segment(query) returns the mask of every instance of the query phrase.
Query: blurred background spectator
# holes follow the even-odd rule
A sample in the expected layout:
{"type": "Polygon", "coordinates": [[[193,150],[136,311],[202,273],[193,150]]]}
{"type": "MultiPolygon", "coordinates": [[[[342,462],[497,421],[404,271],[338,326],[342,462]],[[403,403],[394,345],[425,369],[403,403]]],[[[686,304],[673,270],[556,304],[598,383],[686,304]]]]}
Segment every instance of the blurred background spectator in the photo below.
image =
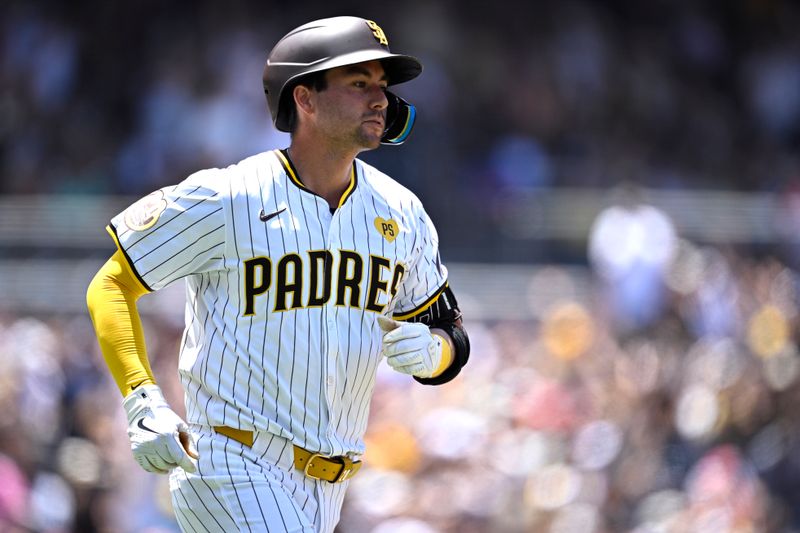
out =
{"type": "MultiPolygon", "coordinates": [[[[382,366],[372,407],[366,468],[352,481],[339,529],[342,533],[437,532],[800,532],[800,358],[797,347],[800,193],[800,6],[788,0],[657,2],[571,0],[545,3],[412,0],[387,7],[361,0],[284,2],[8,1],[0,5],[0,469],[0,532],[175,532],[165,478],[146,474],[131,460],[119,395],[102,362],[82,300],[88,280],[114,248],[102,229],[109,217],[140,196],[207,166],[225,166],[253,153],[288,145],[287,136],[271,128],[260,79],[266,53],[284,32],[310,19],[347,13],[377,20],[389,35],[393,49],[419,56],[426,68],[420,79],[397,90],[419,107],[419,123],[407,144],[363,155],[419,194],[436,223],[472,338],[473,360],[459,379],[441,388],[420,387],[382,366]]],[[[175,368],[182,323],[183,289],[177,284],[141,302],[154,372],[178,411],[182,404],[175,368]]]]}

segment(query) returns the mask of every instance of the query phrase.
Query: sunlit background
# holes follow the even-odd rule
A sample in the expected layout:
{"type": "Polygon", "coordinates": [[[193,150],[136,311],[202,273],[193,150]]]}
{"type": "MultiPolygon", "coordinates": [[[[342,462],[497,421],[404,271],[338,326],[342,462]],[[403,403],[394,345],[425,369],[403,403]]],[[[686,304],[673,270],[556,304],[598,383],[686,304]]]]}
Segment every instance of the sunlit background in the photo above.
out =
{"type": "MultiPolygon", "coordinates": [[[[350,13],[378,21],[395,50],[417,55],[425,65],[423,76],[397,91],[418,106],[419,122],[408,143],[363,156],[418,193],[439,229],[444,255],[472,342],[472,360],[457,380],[443,387],[423,387],[383,366],[379,373],[367,442],[366,466],[351,483],[338,532],[746,533],[800,531],[800,360],[797,343],[800,218],[800,6],[788,0],[674,1],[356,1],[46,2],[7,0],[0,10],[0,532],[175,532],[166,478],[143,473],[131,458],[120,396],[102,361],[84,305],[85,287],[114,247],[104,230],[107,220],[138,197],[208,166],[226,166],[250,154],[288,145],[287,137],[271,128],[259,77],[268,51],[281,35],[310,19],[350,13]]],[[[178,412],[184,411],[175,369],[184,307],[181,283],[140,301],[151,358],[160,383],[178,412]]]]}

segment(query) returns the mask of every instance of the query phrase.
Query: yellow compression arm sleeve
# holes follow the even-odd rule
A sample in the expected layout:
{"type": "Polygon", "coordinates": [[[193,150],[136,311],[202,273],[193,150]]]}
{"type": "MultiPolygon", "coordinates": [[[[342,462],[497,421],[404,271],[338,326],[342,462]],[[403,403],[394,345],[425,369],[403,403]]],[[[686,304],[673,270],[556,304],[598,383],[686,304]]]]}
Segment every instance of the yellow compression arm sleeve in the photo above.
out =
{"type": "Polygon", "coordinates": [[[154,384],[155,380],[147,357],[144,333],[136,302],[142,295],[149,292],[136,277],[121,251],[117,251],[99,270],[88,287],[87,296],[87,303],[102,353],[113,377],[123,396],[127,396],[135,387],[144,384],[154,384]]]}

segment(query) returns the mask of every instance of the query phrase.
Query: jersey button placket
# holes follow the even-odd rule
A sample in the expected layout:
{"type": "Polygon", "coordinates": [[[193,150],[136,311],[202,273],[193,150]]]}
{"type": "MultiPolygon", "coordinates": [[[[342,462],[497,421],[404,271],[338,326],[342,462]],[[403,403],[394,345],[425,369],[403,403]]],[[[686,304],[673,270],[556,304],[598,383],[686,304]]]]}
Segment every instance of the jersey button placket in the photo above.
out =
{"type": "MultiPolygon", "coordinates": [[[[333,406],[335,396],[334,393],[336,382],[335,376],[336,368],[336,362],[339,350],[339,343],[338,331],[336,325],[336,316],[335,297],[333,294],[331,298],[325,305],[324,313],[327,342],[326,375],[327,394],[329,407],[333,406]]],[[[335,236],[338,231],[338,212],[331,214],[329,231],[326,237],[326,248],[335,256],[334,251],[338,245],[335,236]]]]}
{"type": "Polygon", "coordinates": [[[329,308],[328,307],[326,315],[326,326],[328,342],[327,365],[327,375],[326,382],[329,388],[333,389],[335,384],[335,374],[336,360],[338,353],[339,341],[335,321],[333,317],[334,310],[329,308]]]}
{"type": "Polygon", "coordinates": [[[330,417],[330,422],[326,430],[326,436],[333,449],[333,443],[336,442],[335,428],[333,422],[338,411],[336,399],[336,360],[339,349],[339,340],[335,325],[335,308],[330,302],[325,305],[325,329],[326,333],[328,350],[322,355],[325,359],[323,363],[325,371],[325,396],[330,417]]]}

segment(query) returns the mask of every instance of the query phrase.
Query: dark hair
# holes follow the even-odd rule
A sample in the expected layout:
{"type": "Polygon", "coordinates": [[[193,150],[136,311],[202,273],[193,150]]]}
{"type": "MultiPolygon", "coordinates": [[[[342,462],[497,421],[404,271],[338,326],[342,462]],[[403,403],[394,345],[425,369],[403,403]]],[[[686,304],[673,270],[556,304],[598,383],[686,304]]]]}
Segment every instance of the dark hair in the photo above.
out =
{"type": "Polygon", "coordinates": [[[281,103],[281,107],[285,107],[289,113],[288,117],[289,133],[293,134],[297,124],[297,115],[296,106],[293,100],[293,94],[294,88],[301,85],[319,92],[325,90],[327,87],[326,71],[313,72],[299,78],[284,90],[283,98],[284,102],[281,103]]]}

